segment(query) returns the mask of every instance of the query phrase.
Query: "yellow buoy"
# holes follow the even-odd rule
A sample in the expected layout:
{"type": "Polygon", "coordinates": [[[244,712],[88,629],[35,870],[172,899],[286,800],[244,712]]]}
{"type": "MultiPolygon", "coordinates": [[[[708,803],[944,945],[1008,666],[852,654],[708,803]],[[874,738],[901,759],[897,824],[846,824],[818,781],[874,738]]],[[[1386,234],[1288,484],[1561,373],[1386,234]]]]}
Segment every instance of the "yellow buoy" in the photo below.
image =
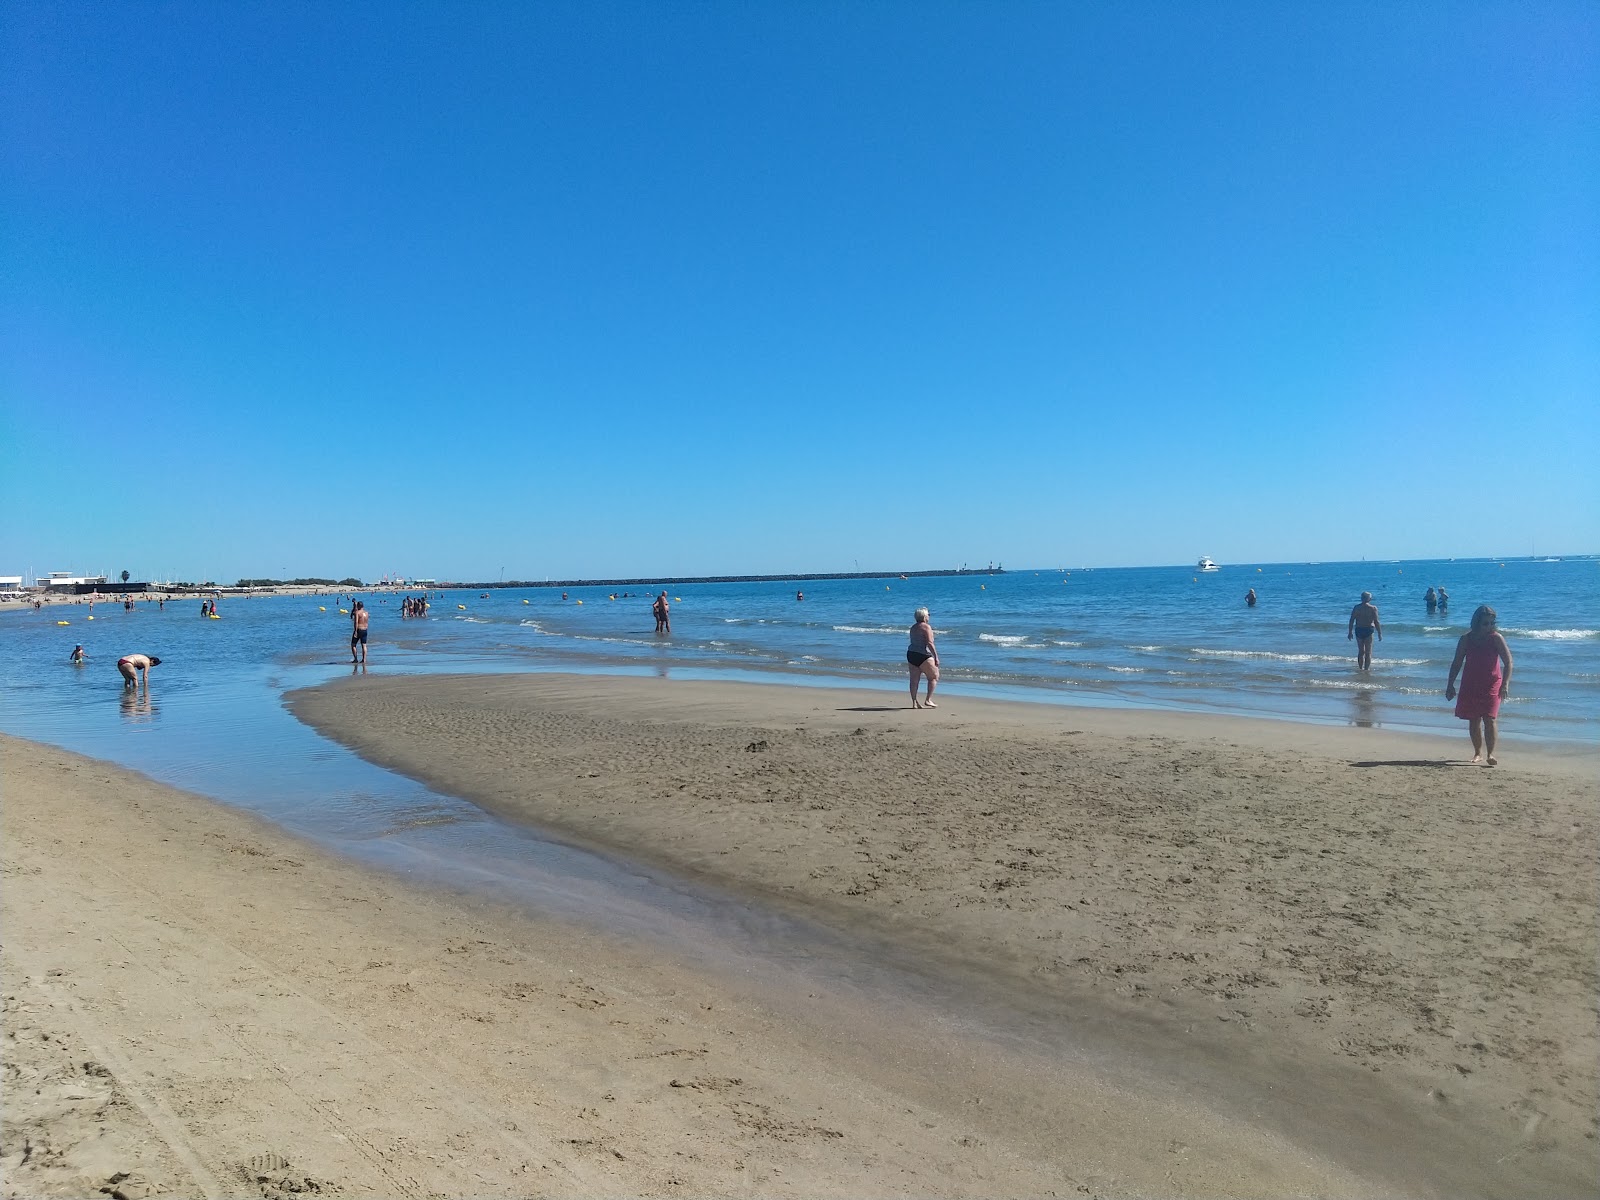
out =
{"type": "Polygon", "coordinates": [[[458,604],[458,610],[466,610],[467,606],[463,604],[458,604]]]}
{"type": "Polygon", "coordinates": [[[576,601],[577,606],[578,605],[580,606],[584,603],[581,599],[576,601]]]}
{"type": "Polygon", "coordinates": [[[885,590],[891,590],[889,585],[885,585],[885,590]]]}
{"type": "Polygon", "coordinates": [[[678,602],[681,603],[681,597],[677,597],[675,595],[674,599],[674,602],[678,602]]]}
{"type": "Polygon", "coordinates": [[[339,613],[344,615],[348,615],[348,610],[343,608],[339,608],[339,613]]]}
{"type": "Polygon", "coordinates": [[[522,603],[526,604],[530,603],[528,599],[524,598],[522,601],[522,603]]]}
{"type": "Polygon", "coordinates": [[[55,623],[59,626],[66,626],[70,624],[70,622],[65,620],[59,620],[55,623]]]}
{"type": "Polygon", "coordinates": [[[325,612],[326,610],[326,606],[319,606],[319,611],[321,612],[325,612]]]}
{"type": "Polygon", "coordinates": [[[91,621],[95,619],[95,617],[91,614],[89,614],[86,619],[91,621]]]}
{"type": "Polygon", "coordinates": [[[208,618],[215,620],[220,619],[220,615],[214,614],[208,614],[208,618]]]}

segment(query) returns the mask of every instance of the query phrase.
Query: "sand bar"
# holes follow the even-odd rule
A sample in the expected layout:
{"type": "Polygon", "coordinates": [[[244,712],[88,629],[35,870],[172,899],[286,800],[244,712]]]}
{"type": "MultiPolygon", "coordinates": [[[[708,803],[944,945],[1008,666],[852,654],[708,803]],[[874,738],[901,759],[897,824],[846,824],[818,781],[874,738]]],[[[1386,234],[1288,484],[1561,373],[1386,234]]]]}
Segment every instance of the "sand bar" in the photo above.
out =
{"type": "Polygon", "coordinates": [[[1596,1129],[1596,753],[1587,747],[1505,745],[1497,771],[1465,765],[1466,740],[1181,714],[1057,708],[948,698],[937,713],[913,713],[882,692],[563,676],[359,678],[294,696],[295,711],[358,752],[503,815],[814,915],[946,972],[1002,981],[1019,1006],[1069,1015],[1091,1037],[1122,1026],[1188,1083],[1241,1110],[1258,1097],[1263,1121],[1341,1158],[1353,1154],[1408,1188],[1498,1193],[1544,1178],[1554,1187],[1592,1186],[1596,1129]]]}

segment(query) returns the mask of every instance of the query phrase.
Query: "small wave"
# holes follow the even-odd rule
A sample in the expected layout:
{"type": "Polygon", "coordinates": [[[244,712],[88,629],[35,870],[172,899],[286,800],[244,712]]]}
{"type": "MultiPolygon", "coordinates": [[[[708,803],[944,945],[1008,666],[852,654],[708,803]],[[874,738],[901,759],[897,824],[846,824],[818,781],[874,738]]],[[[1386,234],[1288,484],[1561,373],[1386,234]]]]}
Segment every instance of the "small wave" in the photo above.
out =
{"type": "Polygon", "coordinates": [[[1313,679],[1309,681],[1312,686],[1376,693],[1383,690],[1379,685],[1342,680],[1327,680],[1313,679]]]}
{"type": "Polygon", "coordinates": [[[816,662],[821,660],[816,656],[806,655],[802,655],[798,661],[805,662],[816,662]]]}
{"type": "Polygon", "coordinates": [[[1126,649],[1149,653],[1153,653],[1162,652],[1165,648],[1158,645],[1130,645],[1126,649]]]}
{"type": "Polygon", "coordinates": [[[1070,648],[1079,648],[1084,644],[1075,641],[1060,639],[1052,639],[1052,644],[1063,647],[1070,648]]]}
{"type": "Polygon", "coordinates": [[[1578,640],[1600,637],[1600,631],[1585,629],[1566,629],[1528,630],[1511,628],[1503,631],[1508,634],[1542,640],[1578,640]]]}
{"type": "Polygon", "coordinates": [[[709,641],[709,645],[716,647],[726,647],[729,643],[713,639],[709,641]]]}
{"type": "Polygon", "coordinates": [[[533,620],[524,619],[518,623],[523,627],[531,628],[536,632],[543,634],[548,633],[539,623],[533,620]]]}
{"type": "Polygon", "coordinates": [[[1122,673],[1147,673],[1147,668],[1139,667],[1128,667],[1111,665],[1106,668],[1113,672],[1122,673]]]}
{"type": "Polygon", "coordinates": [[[1028,641],[1027,635],[1000,635],[984,633],[978,634],[978,640],[1006,646],[1018,646],[1028,641]]]}
{"type": "Polygon", "coordinates": [[[1210,657],[1249,659],[1264,659],[1288,662],[1346,662],[1347,656],[1338,656],[1303,654],[1287,654],[1263,651],[1227,650],[1221,649],[1191,648],[1192,653],[1210,657]]]}
{"type": "Polygon", "coordinates": [[[1424,632],[1449,632],[1451,627],[1438,626],[1424,626],[1423,628],[1424,632]]]}
{"type": "Polygon", "coordinates": [[[865,634],[904,634],[905,630],[895,627],[870,627],[848,626],[832,626],[833,631],[838,632],[865,634]]]}

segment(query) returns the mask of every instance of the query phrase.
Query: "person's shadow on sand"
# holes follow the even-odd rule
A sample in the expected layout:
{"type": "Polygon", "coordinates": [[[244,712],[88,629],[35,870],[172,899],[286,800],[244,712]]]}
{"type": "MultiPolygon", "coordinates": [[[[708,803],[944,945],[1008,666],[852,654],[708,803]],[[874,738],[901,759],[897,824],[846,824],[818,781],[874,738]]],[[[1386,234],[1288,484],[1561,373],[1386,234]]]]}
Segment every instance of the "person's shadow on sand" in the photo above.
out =
{"type": "Polygon", "coordinates": [[[1412,760],[1380,760],[1351,762],[1351,766],[1360,768],[1395,767],[1446,769],[1478,765],[1461,760],[1428,760],[1414,759],[1412,760]]]}
{"type": "Polygon", "coordinates": [[[851,706],[849,707],[843,707],[836,710],[842,712],[896,712],[902,709],[894,706],[851,706]]]}

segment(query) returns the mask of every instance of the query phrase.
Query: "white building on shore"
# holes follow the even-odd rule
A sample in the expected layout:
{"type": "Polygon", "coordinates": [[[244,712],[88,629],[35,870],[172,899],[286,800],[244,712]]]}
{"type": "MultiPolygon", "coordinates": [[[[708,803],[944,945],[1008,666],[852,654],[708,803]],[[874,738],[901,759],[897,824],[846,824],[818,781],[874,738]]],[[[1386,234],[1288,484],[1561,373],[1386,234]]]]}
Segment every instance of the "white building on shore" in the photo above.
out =
{"type": "Polygon", "coordinates": [[[37,586],[53,589],[75,589],[82,586],[103,585],[107,583],[106,575],[88,576],[78,576],[68,572],[52,572],[37,580],[37,586]]]}

